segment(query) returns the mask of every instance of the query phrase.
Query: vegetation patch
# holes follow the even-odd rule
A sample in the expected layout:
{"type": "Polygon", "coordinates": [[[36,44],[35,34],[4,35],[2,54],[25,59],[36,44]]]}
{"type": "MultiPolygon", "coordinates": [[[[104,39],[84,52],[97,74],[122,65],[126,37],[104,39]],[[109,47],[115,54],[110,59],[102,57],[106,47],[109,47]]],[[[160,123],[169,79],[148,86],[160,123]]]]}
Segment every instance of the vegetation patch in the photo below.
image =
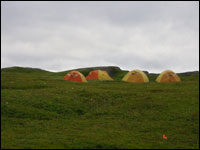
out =
{"type": "MultiPolygon", "coordinates": [[[[1,148],[4,149],[155,149],[199,149],[199,76],[198,72],[186,74],[178,74],[182,81],[179,83],[156,83],[155,80],[158,74],[147,74],[151,82],[139,84],[129,83],[120,80],[128,72],[112,66],[104,69],[110,70],[110,74],[114,81],[90,81],[87,83],[80,83],[65,81],[61,80],[68,71],[55,73],[33,68],[25,68],[15,67],[2,69],[1,78],[1,148]],[[162,138],[164,134],[168,139],[162,138]]],[[[79,71],[86,75],[95,68],[80,68],[79,71]]]]}

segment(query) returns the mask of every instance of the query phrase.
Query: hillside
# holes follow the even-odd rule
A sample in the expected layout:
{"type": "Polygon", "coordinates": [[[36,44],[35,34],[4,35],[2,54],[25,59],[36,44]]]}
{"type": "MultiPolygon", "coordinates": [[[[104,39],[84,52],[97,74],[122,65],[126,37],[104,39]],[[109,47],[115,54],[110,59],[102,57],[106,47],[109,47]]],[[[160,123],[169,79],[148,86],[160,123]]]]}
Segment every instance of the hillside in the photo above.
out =
{"type": "MultiPolygon", "coordinates": [[[[105,68],[115,80],[113,81],[90,81],[87,83],[76,83],[61,80],[68,71],[54,73],[35,68],[26,68],[14,67],[1,69],[1,149],[40,149],[38,148],[50,149],[56,148],[61,149],[83,148],[86,149],[103,149],[108,148],[115,149],[150,149],[154,148],[159,149],[175,148],[184,149],[199,149],[199,73],[187,73],[179,74],[182,82],[178,83],[169,83],[161,84],[154,82],[158,74],[149,73],[150,82],[143,84],[134,84],[123,82],[120,79],[128,72],[117,67],[111,66],[105,68]],[[162,138],[163,134],[167,135],[167,140],[162,138]]],[[[85,75],[95,68],[81,68],[77,69],[85,75]]]]}
{"type": "Polygon", "coordinates": [[[6,72],[21,73],[40,73],[49,72],[38,68],[21,67],[15,66],[16,67],[3,68],[2,67],[1,72],[6,72]]]}

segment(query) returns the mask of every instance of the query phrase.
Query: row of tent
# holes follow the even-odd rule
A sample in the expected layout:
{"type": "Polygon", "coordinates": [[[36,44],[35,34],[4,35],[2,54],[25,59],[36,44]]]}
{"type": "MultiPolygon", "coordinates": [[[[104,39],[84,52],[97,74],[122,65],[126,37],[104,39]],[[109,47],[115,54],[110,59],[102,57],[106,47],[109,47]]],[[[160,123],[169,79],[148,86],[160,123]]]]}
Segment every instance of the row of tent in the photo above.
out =
{"type": "MultiPolygon", "coordinates": [[[[100,70],[93,70],[95,71],[91,71],[86,77],[81,73],[77,71],[72,71],[66,74],[63,79],[64,80],[72,81],[77,82],[87,82],[87,80],[102,80],[100,81],[107,80],[113,80],[106,71],[100,70]]],[[[122,78],[123,81],[137,83],[142,83],[149,82],[149,80],[147,76],[143,71],[138,70],[134,70],[129,72],[122,78]]],[[[156,82],[180,82],[180,79],[178,75],[172,71],[171,70],[167,70],[165,71],[164,71],[157,77],[156,82]]]]}

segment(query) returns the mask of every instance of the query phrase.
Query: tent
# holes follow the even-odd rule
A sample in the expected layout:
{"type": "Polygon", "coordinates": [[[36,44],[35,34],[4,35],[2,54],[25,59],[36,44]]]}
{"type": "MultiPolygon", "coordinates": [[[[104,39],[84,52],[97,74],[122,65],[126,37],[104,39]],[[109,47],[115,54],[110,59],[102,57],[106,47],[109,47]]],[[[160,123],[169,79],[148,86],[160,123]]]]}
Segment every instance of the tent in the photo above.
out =
{"type": "Polygon", "coordinates": [[[91,71],[88,75],[87,77],[86,75],[86,79],[89,80],[113,80],[106,71],[98,70],[93,70],[95,71],[91,71]]]}
{"type": "Polygon", "coordinates": [[[180,82],[180,79],[177,74],[176,75],[173,71],[169,70],[165,70],[167,71],[164,71],[157,77],[156,82],[180,82]]]}
{"type": "Polygon", "coordinates": [[[127,82],[131,82],[140,83],[149,82],[149,80],[145,73],[139,70],[134,70],[129,72],[123,77],[123,79],[122,80],[127,82]]]}
{"type": "Polygon", "coordinates": [[[87,80],[86,80],[84,75],[81,73],[77,71],[72,71],[68,73],[64,76],[63,80],[65,80],[77,82],[87,82],[87,80]]]}

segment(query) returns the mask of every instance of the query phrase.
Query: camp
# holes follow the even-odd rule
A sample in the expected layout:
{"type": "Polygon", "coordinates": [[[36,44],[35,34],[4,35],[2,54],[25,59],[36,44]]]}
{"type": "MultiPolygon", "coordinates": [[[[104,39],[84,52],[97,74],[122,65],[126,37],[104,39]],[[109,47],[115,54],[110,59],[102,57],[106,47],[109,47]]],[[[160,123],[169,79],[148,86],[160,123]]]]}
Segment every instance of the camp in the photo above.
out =
{"type": "Polygon", "coordinates": [[[139,70],[135,70],[128,72],[123,78],[122,80],[128,82],[140,83],[149,82],[149,80],[145,73],[139,70]]]}
{"type": "Polygon", "coordinates": [[[72,71],[68,73],[64,76],[63,80],[66,80],[76,82],[87,82],[87,80],[86,80],[84,75],[81,73],[77,71],[72,71]]]}
{"type": "Polygon", "coordinates": [[[102,80],[100,81],[105,80],[113,80],[106,71],[98,70],[93,70],[95,71],[91,71],[88,75],[87,77],[86,75],[86,79],[89,80],[102,80]]]}
{"type": "Polygon", "coordinates": [[[180,82],[180,80],[179,76],[172,71],[171,70],[168,70],[164,71],[157,77],[156,82],[160,82],[158,83],[163,82],[180,82]]]}

